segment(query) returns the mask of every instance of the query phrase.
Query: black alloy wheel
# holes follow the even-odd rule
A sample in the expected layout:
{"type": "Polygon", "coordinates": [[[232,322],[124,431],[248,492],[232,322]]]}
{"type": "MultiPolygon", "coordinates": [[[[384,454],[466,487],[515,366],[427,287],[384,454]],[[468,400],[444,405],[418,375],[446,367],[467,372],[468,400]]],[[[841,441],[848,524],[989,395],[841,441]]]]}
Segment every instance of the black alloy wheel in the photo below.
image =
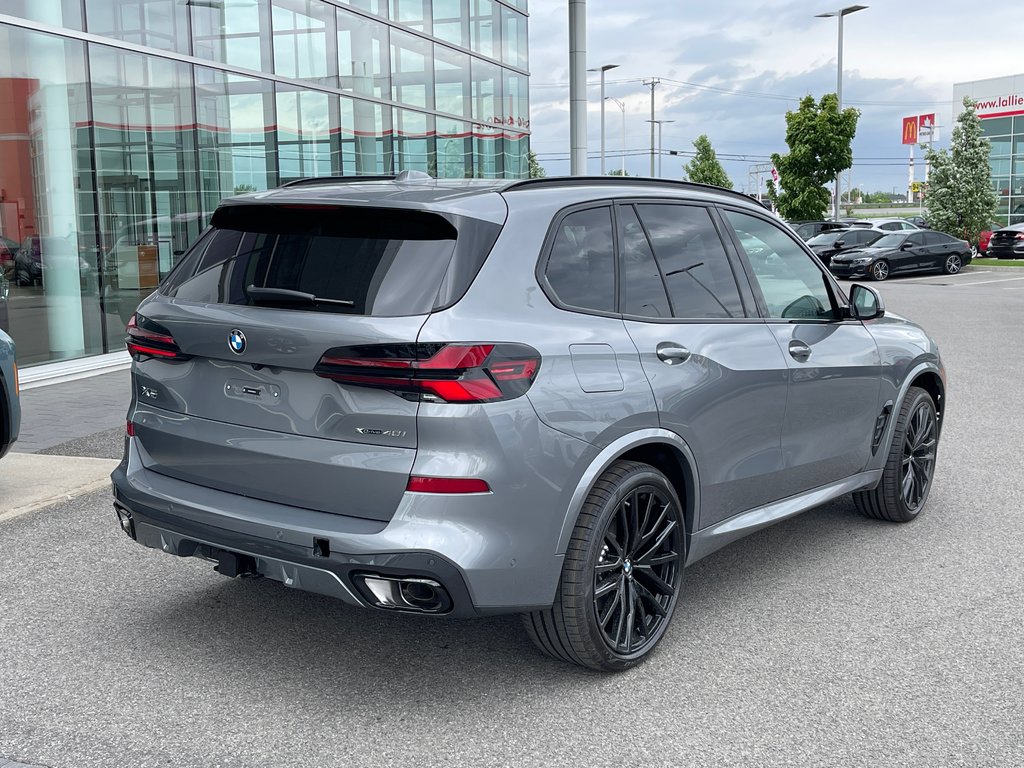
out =
{"type": "Polygon", "coordinates": [[[603,548],[594,569],[594,612],[605,641],[614,653],[625,656],[638,653],[659,636],[678,589],[677,578],[682,527],[673,500],[654,486],[640,486],[620,501],[603,534],[603,548]]]}
{"type": "Polygon", "coordinates": [[[962,257],[958,254],[950,254],[946,259],[944,265],[944,273],[951,275],[956,274],[960,272],[962,268],[962,257]]]}
{"type": "Polygon", "coordinates": [[[917,404],[908,422],[903,444],[901,483],[902,498],[909,511],[916,513],[920,509],[927,497],[931,486],[937,447],[937,419],[930,400],[917,404]]]}
{"type": "Polygon", "coordinates": [[[621,459],[605,470],[590,491],[577,520],[565,554],[562,572],[552,607],[522,616],[527,633],[540,650],[551,656],[596,670],[609,672],[625,670],[646,658],[665,634],[678,602],[685,556],[684,511],[675,487],[662,472],[650,465],[621,459]]]}
{"type": "Polygon", "coordinates": [[[872,265],[870,269],[870,273],[873,279],[877,281],[883,281],[887,279],[889,275],[889,266],[886,260],[879,260],[872,265]]]}

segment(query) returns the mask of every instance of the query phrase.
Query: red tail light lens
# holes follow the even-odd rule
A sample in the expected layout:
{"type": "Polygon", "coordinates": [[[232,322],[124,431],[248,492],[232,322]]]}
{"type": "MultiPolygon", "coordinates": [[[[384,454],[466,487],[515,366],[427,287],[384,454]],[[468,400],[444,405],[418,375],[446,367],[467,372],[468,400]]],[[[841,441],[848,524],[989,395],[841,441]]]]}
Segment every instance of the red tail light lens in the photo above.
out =
{"type": "Polygon", "coordinates": [[[410,476],[406,491],[411,492],[445,494],[487,493],[491,491],[487,481],[473,478],[453,478],[418,476],[410,476]]]}
{"type": "Polygon", "coordinates": [[[129,437],[135,437],[135,425],[130,420],[126,420],[126,435],[129,437]]]}
{"type": "Polygon", "coordinates": [[[1015,235],[1015,239],[1020,240],[1024,239],[1024,232],[1019,232],[1015,235]]]}
{"type": "Polygon", "coordinates": [[[334,348],[324,353],[315,369],[317,375],[347,384],[388,389],[407,397],[437,402],[460,403],[492,402],[512,399],[526,393],[532,384],[540,367],[541,357],[535,349],[526,345],[509,343],[426,343],[420,344],[372,345],[334,348]]]}
{"type": "Polygon", "coordinates": [[[186,360],[191,356],[183,354],[169,331],[163,326],[137,313],[131,317],[127,327],[126,347],[137,361],[151,356],[163,359],[186,360]]]}

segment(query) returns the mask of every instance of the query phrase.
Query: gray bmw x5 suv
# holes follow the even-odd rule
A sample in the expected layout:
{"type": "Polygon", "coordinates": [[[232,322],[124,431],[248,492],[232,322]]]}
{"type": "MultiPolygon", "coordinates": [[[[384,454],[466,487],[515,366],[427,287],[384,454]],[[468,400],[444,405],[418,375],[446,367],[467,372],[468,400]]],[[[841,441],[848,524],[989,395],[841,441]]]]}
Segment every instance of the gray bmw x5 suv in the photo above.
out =
{"type": "Polygon", "coordinates": [[[207,230],[133,317],[126,342],[134,358],[125,457],[112,476],[120,528],[140,544],[178,556],[205,558],[225,575],[259,575],[367,608],[461,617],[516,612],[540,650],[558,658],[600,670],[620,670],[641,661],[658,644],[678,606],[683,569],[734,539],[848,493],[867,516],[900,523],[920,515],[931,487],[945,396],[945,376],[936,345],[918,326],[886,313],[875,290],[854,284],[849,297],[787,226],[741,194],[695,184],[637,179],[569,178],[522,181],[448,182],[405,174],[391,180],[307,180],[223,201],[207,230]]]}

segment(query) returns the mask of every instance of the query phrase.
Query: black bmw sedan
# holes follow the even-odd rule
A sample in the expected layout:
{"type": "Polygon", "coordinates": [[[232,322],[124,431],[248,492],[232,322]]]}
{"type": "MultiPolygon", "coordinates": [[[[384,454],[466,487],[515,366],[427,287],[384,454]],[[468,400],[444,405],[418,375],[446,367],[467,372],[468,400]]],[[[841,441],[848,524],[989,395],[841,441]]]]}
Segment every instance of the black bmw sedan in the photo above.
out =
{"type": "Polygon", "coordinates": [[[847,250],[865,248],[887,233],[873,229],[850,228],[852,229],[824,232],[813,237],[806,242],[808,246],[824,265],[828,266],[832,257],[847,250]]]}
{"type": "Polygon", "coordinates": [[[838,277],[869,277],[876,280],[885,280],[891,275],[915,272],[934,271],[956,274],[971,261],[971,249],[968,243],[941,232],[929,230],[889,233],[876,240],[867,247],[845,251],[833,257],[829,265],[830,270],[838,277]]]}

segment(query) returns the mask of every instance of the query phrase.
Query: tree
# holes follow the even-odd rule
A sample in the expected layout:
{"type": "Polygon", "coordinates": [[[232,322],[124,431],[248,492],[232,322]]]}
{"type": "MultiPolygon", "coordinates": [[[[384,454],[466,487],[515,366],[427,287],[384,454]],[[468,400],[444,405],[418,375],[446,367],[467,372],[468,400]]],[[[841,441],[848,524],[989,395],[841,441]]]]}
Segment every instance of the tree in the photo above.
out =
{"type": "Polygon", "coordinates": [[[236,195],[244,194],[257,191],[257,187],[254,185],[246,183],[242,183],[237,185],[233,189],[233,194],[236,195]]]}
{"type": "Polygon", "coordinates": [[[719,161],[707,135],[702,135],[693,141],[696,152],[691,162],[684,165],[684,170],[689,181],[717,186],[731,189],[733,186],[724,169],[719,161]]]}
{"type": "Polygon", "coordinates": [[[981,231],[989,228],[996,211],[997,199],[991,187],[991,170],[989,162],[990,142],[982,134],[982,126],[975,110],[975,102],[965,96],[963,103],[964,109],[953,128],[949,150],[936,151],[925,149],[931,168],[924,204],[928,223],[932,228],[976,244],[981,231]]]}
{"type": "Polygon", "coordinates": [[[768,182],[769,198],[782,217],[788,219],[819,219],[830,206],[831,194],[824,184],[833,182],[838,174],[852,166],[852,143],[860,113],[857,109],[849,108],[839,111],[837,94],[827,94],[817,103],[812,95],[802,99],[797,110],[786,112],[786,142],[790,150],[787,155],[772,154],[772,161],[779,173],[781,194],[772,181],[768,182]]]}
{"type": "Polygon", "coordinates": [[[528,151],[529,178],[542,178],[546,177],[546,170],[540,164],[537,159],[536,153],[532,150],[528,151]]]}

